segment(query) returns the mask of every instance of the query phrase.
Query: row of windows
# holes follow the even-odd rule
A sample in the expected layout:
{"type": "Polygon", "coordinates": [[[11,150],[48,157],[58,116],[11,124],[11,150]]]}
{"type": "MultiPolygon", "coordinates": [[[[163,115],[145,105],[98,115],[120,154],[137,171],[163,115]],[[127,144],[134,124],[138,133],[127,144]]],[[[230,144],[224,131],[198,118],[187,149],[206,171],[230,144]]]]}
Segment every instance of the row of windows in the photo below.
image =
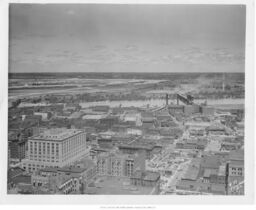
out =
{"type": "Polygon", "coordinates": [[[233,175],[237,175],[242,176],[242,172],[236,172],[238,173],[235,172],[230,173],[233,175]]]}
{"type": "MultiPolygon", "coordinates": [[[[47,162],[58,163],[60,161],[58,160],[43,160],[41,161],[40,159],[39,161],[43,162],[47,162]]],[[[35,161],[37,161],[36,159],[35,161]]]]}
{"type": "Polygon", "coordinates": [[[52,159],[59,158],[59,156],[44,156],[38,155],[40,156],[36,155],[31,155],[28,157],[32,158],[36,158],[41,159],[41,158],[46,159],[52,159]]]}
{"type": "Polygon", "coordinates": [[[67,151],[67,150],[62,153],[64,155],[62,156],[67,156],[79,153],[85,150],[86,149],[85,145],[84,147],[79,147],[72,150],[67,151]]]}
{"type": "Polygon", "coordinates": [[[232,170],[235,170],[242,171],[242,168],[233,168],[232,166],[232,170]]]}
{"type": "Polygon", "coordinates": [[[73,153],[64,154],[63,156],[63,160],[66,161],[66,160],[77,156],[81,154],[82,150],[78,150],[76,151],[71,152],[73,153]]]}
{"type": "Polygon", "coordinates": [[[33,158],[35,159],[31,158],[31,160],[37,161],[48,162],[59,162],[59,159],[39,159],[33,158]]]}
{"type": "Polygon", "coordinates": [[[57,154],[59,151],[59,144],[57,143],[52,143],[35,142],[30,142],[29,149],[31,154],[32,153],[37,153],[37,150],[40,154],[43,151],[44,154],[46,150],[49,155],[50,152],[50,148],[53,154],[55,150],[57,154]],[[50,147],[50,143],[51,144],[51,147],[50,147]]]}
{"type": "Polygon", "coordinates": [[[63,143],[63,153],[66,153],[71,150],[78,148],[80,148],[80,146],[84,144],[85,146],[86,140],[84,137],[85,136],[80,135],[82,136],[77,136],[72,138],[68,140],[63,143]]]}
{"type": "Polygon", "coordinates": [[[61,157],[58,155],[50,156],[46,155],[48,156],[42,155],[36,155],[30,154],[29,157],[31,159],[55,159],[55,158],[59,159],[61,157]]]}

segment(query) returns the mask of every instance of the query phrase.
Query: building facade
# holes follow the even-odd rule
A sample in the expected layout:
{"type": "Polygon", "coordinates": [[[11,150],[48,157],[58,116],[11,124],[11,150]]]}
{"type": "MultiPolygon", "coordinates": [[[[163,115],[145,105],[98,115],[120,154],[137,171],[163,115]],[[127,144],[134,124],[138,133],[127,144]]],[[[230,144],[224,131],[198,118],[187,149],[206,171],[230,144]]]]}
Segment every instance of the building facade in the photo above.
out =
{"type": "Polygon", "coordinates": [[[26,154],[26,141],[24,140],[16,140],[12,141],[9,141],[8,143],[10,152],[9,155],[10,153],[10,158],[12,159],[16,159],[20,161],[25,158],[26,154]]]}
{"type": "Polygon", "coordinates": [[[144,171],[145,169],[145,154],[135,154],[131,155],[125,154],[114,154],[110,153],[112,154],[102,154],[98,157],[97,162],[97,169],[98,175],[118,176],[123,177],[131,177],[136,170],[140,170],[144,171]]]}
{"type": "Polygon", "coordinates": [[[40,134],[39,135],[30,137],[28,141],[28,152],[27,159],[22,160],[22,166],[25,170],[30,172],[35,171],[42,168],[49,167],[61,167],[72,164],[74,162],[88,155],[88,150],[86,146],[86,133],[83,131],[75,129],[62,129],[53,129],[47,130],[40,134]]]}

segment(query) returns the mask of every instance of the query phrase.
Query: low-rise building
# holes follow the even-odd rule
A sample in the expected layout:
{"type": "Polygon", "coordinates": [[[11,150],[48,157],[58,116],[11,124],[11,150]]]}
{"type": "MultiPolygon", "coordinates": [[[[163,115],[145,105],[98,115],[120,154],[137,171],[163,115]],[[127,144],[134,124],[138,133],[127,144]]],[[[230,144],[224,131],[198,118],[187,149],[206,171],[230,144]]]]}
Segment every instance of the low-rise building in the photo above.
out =
{"type": "Polygon", "coordinates": [[[226,135],[226,130],[224,126],[218,125],[212,125],[208,127],[207,126],[206,130],[209,136],[210,135],[226,135]]]}
{"type": "Polygon", "coordinates": [[[130,177],[131,183],[132,185],[139,186],[150,187],[154,187],[154,193],[152,194],[158,194],[160,189],[160,174],[158,172],[144,171],[138,170],[134,172],[133,176],[130,177]]]}
{"type": "Polygon", "coordinates": [[[146,159],[151,159],[154,153],[154,145],[148,144],[144,144],[136,142],[132,142],[134,143],[126,144],[128,143],[120,144],[118,147],[120,151],[124,154],[130,154],[141,153],[145,153],[146,155],[146,159]]]}
{"type": "Polygon", "coordinates": [[[203,115],[210,116],[214,115],[215,111],[214,107],[210,106],[202,106],[201,105],[200,110],[203,115]]]}
{"type": "Polygon", "coordinates": [[[177,142],[176,144],[176,148],[178,149],[182,149],[199,150],[204,150],[206,148],[207,144],[208,144],[207,139],[201,139],[197,138],[199,139],[186,139],[182,141],[177,142]]]}
{"type": "Polygon", "coordinates": [[[236,176],[243,177],[244,175],[244,154],[243,150],[238,150],[230,152],[229,156],[228,167],[228,175],[231,176],[236,176]]]}
{"type": "Polygon", "coordinates": [[[228,142],[223,142],[222,141],[220,150],[223,151],[221,150],[227,151],[238,150],[240,146],[240,143],[228,142]]]}
{"type": "Polygon", "coordinates": [[[50,114],[46,112],[34,112],[34,115],[39,116],[41,116],[41,118],[43,121],[47,121],[49,118],[50,114]]]}
{"type": "Polygon", "coordinates": [[[89,159],[84,160],[77,163],[73,166],[58,168],[45,168],[33,173],[31,183],[36,190],[46,189],[54,193],[61,193],[65,194],[74,193],[83,193],[83,191],[93,180],[97,175],[96,165],[89,159]]]}
{"type": "Polygon", "coordinates": [[[191,191],[195,191],[199,193],[221,194],[225,195],[227,192],[227,168],[226,164],[221,164],[213,155],[213,159],[210,157],[199,159],[194,159],[187,170],[185,174],[182,178],[178,183],[176,187],[178,189],[186,190],[191,191]]]}

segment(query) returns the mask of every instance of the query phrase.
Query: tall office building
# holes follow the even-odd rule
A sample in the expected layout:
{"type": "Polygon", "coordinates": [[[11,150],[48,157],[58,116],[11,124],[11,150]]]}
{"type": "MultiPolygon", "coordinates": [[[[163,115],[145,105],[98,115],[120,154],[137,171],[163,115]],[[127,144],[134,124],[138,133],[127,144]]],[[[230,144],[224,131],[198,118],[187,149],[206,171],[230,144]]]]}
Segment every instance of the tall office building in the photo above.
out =
{"type": "Polygon", "coordinates": [[[25,158],[26,148],[26,140],[22,140],[21,138],[21,140],[17,139],[17,140],[8,141],[8,143],[10,154],[10,158],[12,159],[16,159],[20,161],[25,158]]]}
{"type": "Polygon", "coordinates": [[[89,150],[86,146],[86,134],[84,131],[75,129],[57,128],[59,129],[52,129],[46,130],[38,135],[30,137],[28,140],[28,152],[27,159],[22,160],[22,167],[28,171],[32,172],[37,170],[41,168],[50,167],[62,167],[68,165],[70,165],[76,161],[81,159],[85,157],[89,154],[89,150]]]}

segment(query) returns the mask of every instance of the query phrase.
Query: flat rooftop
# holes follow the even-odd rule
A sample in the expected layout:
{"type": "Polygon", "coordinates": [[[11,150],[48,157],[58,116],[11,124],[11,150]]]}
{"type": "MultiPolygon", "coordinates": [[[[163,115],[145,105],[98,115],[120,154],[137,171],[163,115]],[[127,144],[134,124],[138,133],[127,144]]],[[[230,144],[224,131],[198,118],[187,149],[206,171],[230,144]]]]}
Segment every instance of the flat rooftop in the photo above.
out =
{"type": "Polygon", "coordinates": [[[226,166],[225,165],[221,165],[219,168],[218,172],[218,176],[225,176],[226,174],[226,166]]]}
{"type": "Polygon", "coordinates": [[[135,142],[137,143],[127,144],[121,144],[117,147],[120,149],[134,149],[136,150],[141,149],[152,150],[153,148],[153,146],[151,145],[142,144],[135,142]]]}
{"type": "Polygon", "coordinates": [[[76,129],[56,128],[58,129],[50,129],[46,130],[42,133],[36,136],[33,136],[29,139],[36,140],[42,140],[57,141],[61,141],[65,139],[69,138],[78,134],[83,133],[83,131],[76,129]]]}
{"type": "Polygon", "coordinates": [[[154,187],[135,186],[130,184],[130,182],[129,178],[119,177],[114,177],[102,176],[100,177],[99,177],[95,184],[97,186],[94,188],[94,192],[91,194],[104,195],[143,195],[152,194],[153,190],[154,192],[154,187]]]}
{"type": "Polygon", "coordinates": [[[193,181],[197,180],[199,174],[200,168],[193,166],[190,165],[189,167],[182,178],[184,180],[193,180],[193,181]]]}

